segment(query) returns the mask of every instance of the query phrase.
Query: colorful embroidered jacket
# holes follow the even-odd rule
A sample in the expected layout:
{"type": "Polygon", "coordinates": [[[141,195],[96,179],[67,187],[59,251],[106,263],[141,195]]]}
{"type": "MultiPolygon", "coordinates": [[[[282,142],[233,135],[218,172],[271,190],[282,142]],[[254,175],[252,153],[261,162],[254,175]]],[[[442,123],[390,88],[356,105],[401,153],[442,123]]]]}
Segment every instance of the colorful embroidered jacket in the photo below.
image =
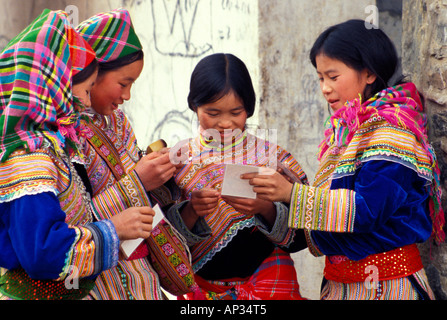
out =
{"type": "MultiPolygon", "coordinates": [[[[158,203],[162,206],[170,202],[171,193],[168,187],[161,187],[147,195],[141,182],[133,169],[140,158],[134,133],[127,119],[122,111],[117,110],[111,116],[106,118],[95,114],[89,114],[91,121],[96,128],[95,132],[88,130],[84,133],[88,136],[89,143],[84,143],[88,174],[93,187],[93,202],[101,208],[101,213],[96,214],[97,220],[105,219],[131,206],[145,206],[158,203]],[[111,141],[114,146],[109,147],[105,141],[106,139],[111,141]],[[100,155],[105,155],[105,160],[100,155]]],[[[93,48],[100,63],[105,63],[113,61],[142,50],[142,46],[133,27],[130,14],[127,10],[120,8],[106,12],[99,13],[80,23],[76,30],[93,48]]],[[[104,299],[136,299],[149,300],[162,298],[158,277],[143,252],[139,252],[139,259],[134,259],[130,261],[121,260],[116,268],[101,274],[92,293],[93,298],[104,299]]],[[[89,129],[85,124],[84,129],[89,129]]]]}
{"type": "Polygon", "coordinates": [[[278,146],[256,137],[245,131],[236,136],[233,144],[222,147],[213,147],[211,143],[207,142],[202,135],[186,142],[181,151],[189,155],[184,168],[176,175],[175,180],[181,189],[183,202],[171,207],[166,216],[176,228],[184,235],[191,247],[193,268],[196,273],[207,280],[217,280],[233,278],[244,278],[252,275],[265,258],[266,259],[277,245],[290,252],[297,251],[303,249],[295,238],[295,232],[287,227],[287,215],[288,209],[283,203],[275,203],[277,214],[275,225],[271,228],[267,227],[261,217],[241,214],[223,200],[219,199],[218,205],[213,213],[198,221],[192,233],[185,226],[180,216],[181,207],[190,199],[192,191],[207,188],[221,189],[224,175],[225,163],[233,163],[264,167],[269,166],[273,167],[281,163],[286,165],[297,179],[307,182],[306,177],[297,161],[285,150],[278,146]]]}
{"type": "MultiPolygon", "coordinates": [[[[5,162],[0,164],[0,238],[2,246],[0,253],[0,266],[9,270],[1,280],[0,291],[9,297],[22,299],[47,298],[39,291],[41,283],[28,279],[54,280],[63,286],[65,278],[74,271],[81,278],[92,276],[116,265],[118,259],[119,241],[113,224],[108,220],[94,223],[89,196],[80,177],[66,156],[57,154],[51,147],[47,146],[32,153],[27,153],[23,150],[14,151],[5,162]],[[31,282],[28,286],[15,286],[18,279],[31,282]]],[[[57,294],[51,298],[61,298],[57,294]]]]}
{"type": "MultiPolygon", "coordinates": [[[[96,219],[100,220],[107,219],[129,207],[151,206],[158,203],[161,208],[171,203],[175,197],[175,187],[163,186],[147,194],[138,176],[133,169],[140,158],[135,135],[131,126],[123,111],[118,109],[110,116],[105,117],[94,113],[83,115],[90,117],[86,122],[85,117],[81,122],[86,168],[93,190],[92,202],[98,210],[94,212],[96,219]],[[114,146],[107,146],[106,139],[114,146]],[[102,155],[106,155],[109,160],[105,161],[102,155]],[[115,171],[109,168],[115,164],[115,171]],[[94,125],[96,129],[92,130],[90,125],[94,125]],[[123,165],[118,165],[119,161],[123,165]],[[119,175],[118,179],[115,175],[119,175]]],[[[128,260],[120,260],[117,267],[102,273],[97,279],[95,288],[91,294],[94,299],[125,299],[154,300],[163,298],[158,277],[146,256],[148,251],[137,259],[128,260]]]]}
{"type": "MultiPolygon", "coordinates": [[[[360,260],[370,255],[388,251],[408,245],[426,241],[430,236],[434,225],[443,224],[443,213],[439,205],[439,186],[437,180],[437,167],[433,152],[427,141],[425,129],[425,116],[421,111],[421,103],[414,84],[410,83],[385,90],[362,105],[357,100],[343,108],[331,118],[331,125],[326,133],[327,139],[321,144],[320,165],[313,186],[307,186],[295,184],[290,206],[289,225],[294,228],[312,230],[310,250],[317,255],[323,254],[328,256],[341,255],[353,260],[360,260]]],[[[439,228],[435,235],[437,239],[444,238],[439,228]]]]}
{"type": "Polygon", "coordinates": [[[72,93],[72,77],[91,63],[95,56],[89,45],[71,28],[67,14],[61,11],[46,10],[10,42],[0,54],[0,155],[0,267],[4,268],[0,278],[0,298],[27,299],[79,299],[85,297],[93,285],[92,276],[117,264],[119,241],[113,224],[108,220],[93,223],[90,198],[80,177],[70,161],[82,161],[77,137],[79,114],[83,107],[72,93]]]}

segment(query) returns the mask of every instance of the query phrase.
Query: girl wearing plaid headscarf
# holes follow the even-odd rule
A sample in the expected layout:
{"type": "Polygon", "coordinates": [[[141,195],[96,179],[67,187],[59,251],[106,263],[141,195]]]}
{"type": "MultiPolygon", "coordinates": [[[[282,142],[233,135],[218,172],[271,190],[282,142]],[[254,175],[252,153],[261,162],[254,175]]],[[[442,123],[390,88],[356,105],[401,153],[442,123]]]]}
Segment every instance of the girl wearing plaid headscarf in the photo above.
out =
{"type": "MultiPolygon", "coordinates": [[[[93,202],[103,208],[96,216],[97,220],[108,219],[129,206],[150,205],[158,204],[162,207],[172,202],[172,192],[175,188],[175,184],[164,185],[173,175],[176,167],[169,161],[169,153],[162,154],[155,152],[143,157],[138,147],[134,132],[124,112],[117,107],[130,98],[130,93],[133,83],[138,79],[143,67],[143,54],[142,47],[133,27],[129,12],[124,9],[117,9],[109,12],[100,13],[81,23],[76,29],[93,48],[99,62],[99,75],[92,92],[92,106],[84,113],[82,123],[82,134],[85,139],[83,144],[87,170],[93,189],[93,202]]],[[[131,257],[120,259],[116,268],[103,272],[97,280],[96,285],[91,294],[93,299],[125,300],[129,299],[146,300],[165,299],[161,290],[159,279],[148,258],[148,250],[144,242],[131,257]]]]}
{"type": "Polygon", "coordinates": [[[126,229],[126,219],[137,217],[140,225],[148,232],[151,224],[144,221],[154,212],[149,208],[133,208],[113,219],[93,223],[91,201],[84,182],[76,167],[81,168],[83,158],[78,138],[80,110],[90,105],[89,93],[98,73],[94,51],[70,26],[66,14],[61,11],[51,11],[47,9],[37,18],[0,53],[0,264],[2,270],[0,281],[0,299],[80,299],[85,297],[93,286],[97,274],[117,264],[119,239],[135,238],[149,235],[126,229]]]}

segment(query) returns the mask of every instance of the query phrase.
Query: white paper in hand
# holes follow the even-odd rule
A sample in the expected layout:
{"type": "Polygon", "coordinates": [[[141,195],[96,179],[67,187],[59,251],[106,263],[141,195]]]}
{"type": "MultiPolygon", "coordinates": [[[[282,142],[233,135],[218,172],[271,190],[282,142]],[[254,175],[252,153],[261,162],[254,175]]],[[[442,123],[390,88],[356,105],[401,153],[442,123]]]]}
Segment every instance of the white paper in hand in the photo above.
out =
{"type": "Polygon", "coordinates": [[[160,221],[164,218],[164,214],[159,205],[157,203],[153,208],[155,215],[153,219],[153,222],[152,225],[154,229],[160,221]]]}
{"type": "MultiPolygon", "coordinates": [[[[139,239],[135,239],[122,241],[121,246],[121,250],[126,259],[130,257],[132,254],[137,248],[144,240],[143,238],[137,238],[139,239]]],[[[155,215],[153,219],[152,228],[156,228],[155,227],[161,220],[164,216],[163,213],[158,204],[152,208],[155,211],[155,215]]]]}
{"type": "Polygon", "coordinates": [[[222,185],[221,195],[226,196],[242,197],[245,198],[256,199],[256,194],[253,190],[253,186],[249,185],[249,180],[239,178],[241,175],[247,173],[259,173],[259,167],[246,165],[230,164],[225,165],[224,179],[222,185]]]}

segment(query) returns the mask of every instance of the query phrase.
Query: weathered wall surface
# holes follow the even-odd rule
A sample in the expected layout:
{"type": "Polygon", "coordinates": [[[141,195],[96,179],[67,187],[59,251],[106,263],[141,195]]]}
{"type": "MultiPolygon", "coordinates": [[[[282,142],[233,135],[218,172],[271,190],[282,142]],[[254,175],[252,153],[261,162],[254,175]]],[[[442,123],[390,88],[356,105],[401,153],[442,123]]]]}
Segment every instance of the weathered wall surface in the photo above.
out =
{"type": "MultiPolygon", "coordinates": [[[[426,109],[429,116],[430,126],[430,138],[437,155],[441,171],[441,183],[443,187],[443,207],[446,212],[447,178],[447,97],[446,91],[447,87],[447,0],[403,0],[403,39],[402,43],[403,53],[403,71],[417,86],[424,96],[426,103],[426,109]]],[[[432,287],[438,299],[447,299],[447,246],[444,244],[440,246],[431,246],[427,243],[419,247],[424,255],[424,264],[432,287]]]]}

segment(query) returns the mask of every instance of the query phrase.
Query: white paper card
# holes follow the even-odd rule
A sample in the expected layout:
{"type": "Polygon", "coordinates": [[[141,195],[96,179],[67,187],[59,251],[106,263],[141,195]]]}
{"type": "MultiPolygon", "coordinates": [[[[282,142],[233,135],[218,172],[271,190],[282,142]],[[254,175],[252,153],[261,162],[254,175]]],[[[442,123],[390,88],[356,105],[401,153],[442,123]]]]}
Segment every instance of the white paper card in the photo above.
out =
{"type": "Polygon", "coordinates": [[[127,260],[132,254],[142,242],[145,239],[139,238],[138,239],[126,240],[121,243],[121,250],[127,260]]]}
{"type": "MultiPolygon", "coordinates": [[[[121,246],[121,250],[127,260],[132,254],[137,248],[144,240],[143,238],[137,238],[139,239],[135,239],[122,241],[121,246]]],[[[153,229],[159,223],[164,216],[162,211],[158,204],[152,208],[155,212],[155,215],[153,219],[153,224],[152,222],[153,229]]]]}
{"type": "Polygon", "coordinates": [[[241,175],[247,173],[259,173],[259,167],[253,166],[233,164],[226,164],[225,166],[224,179],[222,185],[221,195],[226,196],[230,196],[247,198],[254,199],[256,198],[256,194],[253,190],[253,186],[249,185],[249,180],[239,178],[241,175]]]}
{"type": "Polygon", "coordinates": [[[158,204],[156,204],[153,208],[154,212],[155,210],[155,215],[153,219],[153,228],[155,228],[158,224],[164,217],[164,213],[163,212],[158,204]]]}

